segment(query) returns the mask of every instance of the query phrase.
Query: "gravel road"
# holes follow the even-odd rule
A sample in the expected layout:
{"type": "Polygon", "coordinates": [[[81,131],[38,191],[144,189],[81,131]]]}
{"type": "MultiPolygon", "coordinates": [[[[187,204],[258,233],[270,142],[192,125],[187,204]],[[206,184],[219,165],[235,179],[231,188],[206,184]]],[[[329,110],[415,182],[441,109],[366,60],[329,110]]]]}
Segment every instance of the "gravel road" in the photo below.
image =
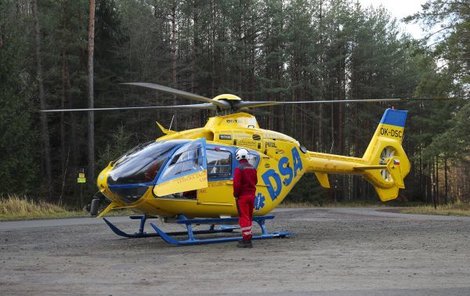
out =
{"type": "MultiPolygon", "coordinates": [[[[101,220],[91,218],[9,222],[0,222],[0,295],[331,295],[335,296],[376,295],[466,295],[470,295],[470,218],[410,215],[388,212],[386,208],[311,208],[307,209],[280,209],[275,212],[276,220],[267,222],[269,230],[289,230],[296,234],[292,238],[255,241],[253,249],[239,249],[231,243],[184,247],[169,246],[158,238],[126,239],[115,236],[101,220]]],[[[136,230],[137,223],[122,216],[110,219],[126,230],[136,230]]],[[[165,230],[181,229],[174,225],[164,225],[165,230]]]]}

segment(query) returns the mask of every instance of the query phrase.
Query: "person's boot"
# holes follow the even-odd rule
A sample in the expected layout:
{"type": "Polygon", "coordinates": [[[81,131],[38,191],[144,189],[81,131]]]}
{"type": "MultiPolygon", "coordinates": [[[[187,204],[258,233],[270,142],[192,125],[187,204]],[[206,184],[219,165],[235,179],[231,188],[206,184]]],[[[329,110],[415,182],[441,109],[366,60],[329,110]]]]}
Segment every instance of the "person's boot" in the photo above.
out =
{"type": "Polygon", "coordinates": [[[242,248],[252,248],[252,244],[251,240],[241,240],[239,241],[238,242],[237,247],[242,248]]]}

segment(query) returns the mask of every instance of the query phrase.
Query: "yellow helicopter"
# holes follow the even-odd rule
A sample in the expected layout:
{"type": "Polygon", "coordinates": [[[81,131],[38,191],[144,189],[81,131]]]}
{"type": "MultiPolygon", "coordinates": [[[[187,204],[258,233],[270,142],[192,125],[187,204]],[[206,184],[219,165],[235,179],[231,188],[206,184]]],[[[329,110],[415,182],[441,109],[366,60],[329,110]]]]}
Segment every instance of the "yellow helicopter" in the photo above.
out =
{"type": "MultiPolygon", "coordinates": [[[[179,132],[167,129],[157,123],[164,135],[153,141],[139,145],[108,165],[98,176],[97,183],[99,190],[111,203],[99,214],[99,218],[116,209],[131,209],[144,214],[130,218],[140,220],[139,231],[133,234],[126,233],[104,218],[106,222],[116,234],[126,237],[159,236],[167,242],[177,245],[212,243],[239,240],[239,237],[196,238],[195,234],[233,231],[237,227],[225,225],[237,222],[238,211],[233,194],[233,174],[236,166],[235,153],[241,146],[249,151],[249,161],[257,169],[258,177],[254,214],[254,221],[261,226],[261,234],[252,238],[257,239],[290,236],[288,232],[267,232],[264,221],[274,217],[266,215],[280,204],[305,173],[314,173],[322,187],[330,189],[329,174],[349,174],[360,175],[372,184],[381,200],[388,201],[396,198],[400,189],[404,188],[404,179],[410,170],[410,163],[402,146],[407,110],[386,109],[365,152],[362,157],[352,157],[309,151],[293,138],[278,132],[260,128],[255,117],[243,111],[259,107],[293,104],[331,103],[332,101],[245,101],[233,94],[221,94],[212,99],[157,84],[136,82],[126,84],[154,89],[200,102],[196,104],[169,106],[128,107],[123,109],[170,109],[181,108],[214,110],[225,115],[210,117],[205,126],[179,132]],[[181,233],[167,233],[155,224],[151,223],[156,233],[145,233],[144,228],[147,219],[156,217],[186,226],[186,231],[181,233]],[[211,224],[209,230],[195,231],[191,228],[196,224],[211,224]],[[188,238],[184,240],[174,239],[178,234],[187,234],[188,238]]],[[[45,110],[45,112],[117,110],[123,108],[94,108],[90,109],[45,110]]],[[[402,99],[379,99],[366,102],[389,101],[398,101],[402,99]]],[[[334,102],[360,102],[365,100],[333,101],[334,102]]]]}

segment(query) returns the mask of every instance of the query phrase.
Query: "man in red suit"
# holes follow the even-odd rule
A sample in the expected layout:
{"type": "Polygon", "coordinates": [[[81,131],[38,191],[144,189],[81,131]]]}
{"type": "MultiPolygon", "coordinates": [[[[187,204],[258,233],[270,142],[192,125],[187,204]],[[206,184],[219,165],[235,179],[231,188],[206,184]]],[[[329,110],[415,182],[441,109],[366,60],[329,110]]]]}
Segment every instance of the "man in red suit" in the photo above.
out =
{"type": "Polygon", "coordinates": [[[251,248],[252,246],[251,240],[252,236],[252,220],[257,180],[257,171],[248,161],[248,151],[242,148],[236,151],[236,158],[239,162],[239,166],[235,170],[233,182],[233,194],[236,199],[239,216],[239,223],[242,233],[242,240],[238,242],[238,247],[245,248],[251,248]]]}

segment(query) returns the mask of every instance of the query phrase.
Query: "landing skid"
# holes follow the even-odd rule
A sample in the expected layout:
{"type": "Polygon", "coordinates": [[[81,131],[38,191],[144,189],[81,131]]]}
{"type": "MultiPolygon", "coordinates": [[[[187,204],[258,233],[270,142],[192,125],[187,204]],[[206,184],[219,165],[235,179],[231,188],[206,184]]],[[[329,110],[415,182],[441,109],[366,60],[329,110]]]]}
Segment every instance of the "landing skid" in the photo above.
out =
{"type": "MultiPolygon", "coordinates": [[[[146,221],[153,218],[155,219],[158,217],[151,217],[143,215],[135,215],[128,218],[135,220],[140,220],[139,231],[134,233],[129,233],[125,232],[120,229],[106,218],[102,218],[111,229],[114,233],[120,236],[128,238],[137,238],[154,237],[158,237],[161,235],[158,233],[148,233],[144,231],[146,221]]],[[[225,232],[230,232],[239,227],[233,226],[223,226],[215,227],[215,225],[211,225],[208,230],[202,230],[194,231],[194,234],[207,234],[225,232]]],[[[172,232],[166,234],[168,235],[185,235],[189,233],[186,231],[180,231],[178,232],[172,232]]]]}
{"type": "MultiPolygon", "coordinates": [[[[240,227],[237,225],[227,225],[230,224],[235,224],[238,222],[238,218],[203,218],[189,219],[183,215],[179,215],[175,223],[184,225],[188,231],[174,232],[166,232],[161,229],[154,223],[150,223],[150,224],[156,233],[148,233],[144,231],[146,221],[150,218],[156,218],[143,215],[141,216],[130,216],[130,219],[140,220],[139,231],[132,234],[123,231],[113,224],[108,219],[103,218],[106,223],[111,229],[116,234],[123,237],[130,238],[155,237],[160,237],[169,244],[178,246],[185,245],[193,245],[219,243],[242,240],[241,236],[222,237],[210,238],[196,238],[195,235],[200,234],[205,234],[228,233],[240,227]],[[208,230],[200,230],[194,231],[192,225],[206,224],[210,225],[208,230]],[[183,235],[187,235],[187,239],[181,240],[174,239],[174,236],[180,236],[183,235]]],[[[269,233],[266,228],[265,221],[273,219],[275,217],[271,215],[269,216],[261,216],[253,217],[253,221],[257,223],[261,229],[261,234],[257,235],[253,235],[252,239],[256,240],[260,239],[279,238],[289,237],[292,235],[288,232],[277,232],[269,233]]]]}

